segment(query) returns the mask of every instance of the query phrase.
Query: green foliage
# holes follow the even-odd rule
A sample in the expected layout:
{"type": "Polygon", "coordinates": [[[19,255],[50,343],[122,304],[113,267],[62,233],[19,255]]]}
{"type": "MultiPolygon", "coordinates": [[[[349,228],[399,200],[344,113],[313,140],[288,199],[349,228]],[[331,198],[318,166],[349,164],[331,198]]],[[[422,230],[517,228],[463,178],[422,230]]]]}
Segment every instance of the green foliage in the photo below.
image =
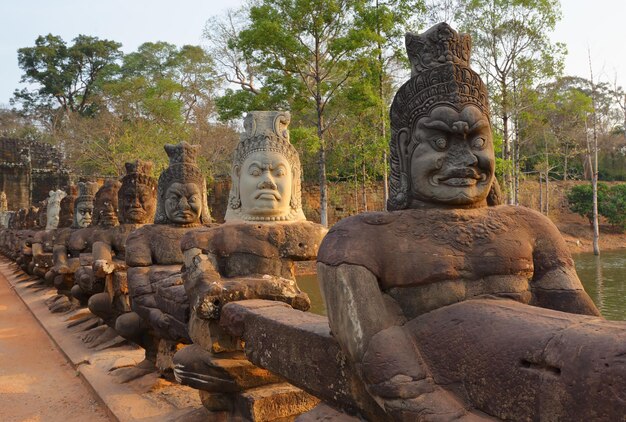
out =
{"type": "Polygon", "coordinates": [[[626,184],[618,184],[611,186],[608,193],[602,202],[601,213],[607,220],[610,224],[623,230],[626,230],[626,184]]]}
{"type": "Polygon", "coordinates": [[[24,73],[20,81],[40,86],[35,92],[25,89],[15,92],[13,101],[22,103],[24,109],[32,112],[56,103],[66,113],[71,112],[83,115],[93,115],[99,109],[98,98],[102,84],[116,72],[118,59],[123,55],[120,50],[121,44],[110,40],[101,40],[96,37],[80,35],[73,40],[73,44],[68,46],[61,37],[50,34],[36,38],[35,47],[27,47],[18,49],[18,64],[24,73]]]}
{"type": "MultiPolygon", "coordinates": [[[[623,230],[626,230],[626,184],[617,184],[610,186],[603,183],[598,183],[598,214],[606,218],[610,224],[623,230]]],[[[592,186],[586,184],[575,186],[569,191],[567,195],[570,210],[588,218],[591,225],[593,216],[593,205],[592,186]]]]}
{"type": "MultiPolygon", "coordinates": [[[[157,172],[168,163],[163,149],[164,144],[186,140],[200,145],[204,154],[200,164],[207,175],[211,175],[214,169],[223,173],[224,162],[228,162],[236,139],[235,131],[227,125],[217,123],[214,102],[217,76],[212,58],[200,47],[187,45],[180,47],[164,42],[144,43],[136,51],[123,56],[119,49],[120,43],[82,35],[76,38],[73,45],[67,46],[60,37],[49,35],[37,38],[35,47],[28,47],[18,50],[20,65],[25,73],[22,80],[33,84],[38,88],[32,92],[26,90],[16,93],[16,101],[22,105],[22,110],[15,116],[25,116],[31,126],[24,123],[24,127],[42,127],[44,136],[61,145],[70,165],[78,174],[93,175],[120,175],[124,173],[124,163],[138,158],[153,161],[157,172]]],[[[3,131],[15,131],[9,118],[0,121],[3,131]]]]}
{"type": "MultiPolygon", "coordinates": [[[[567,197],[570,210],[588,219],[591,225],[593,218],[593,190],[591,184],[576,185],[567,193],[567,197]]],[[[598,211],[600,215],[601,205],[602,204],[606,203],[606,199],[609,189],[607,185],[603,183],[598,183],[598,211]]]]}

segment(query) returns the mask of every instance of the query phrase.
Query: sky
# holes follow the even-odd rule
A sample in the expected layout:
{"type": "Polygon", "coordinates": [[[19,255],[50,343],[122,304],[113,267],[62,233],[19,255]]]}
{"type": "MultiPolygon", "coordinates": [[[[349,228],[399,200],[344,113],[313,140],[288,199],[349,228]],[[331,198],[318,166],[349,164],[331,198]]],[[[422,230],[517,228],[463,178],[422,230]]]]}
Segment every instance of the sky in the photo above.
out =
{"type": "MultiPolygon", "coordinates": [[[[19,82],[21,73],[17,63],[17,50],[22,47],[33,46],[37,36],[50,33],[61,36],[69,45],[73,38],[80,34],[95,36],[120,42],[125,53],[135,51],[138,46],[145,42],[165,41],[180,46],[187,44],[202,44],[202,32],[208,18],[223,13],[226,9],[239,7],[244,0],[44,0],[0,0],[0,16],[4,17],[0,30],[0,105],[8,105],[14,90],[25,87],[19,82]]],[[[565,74],[589,78],[589,51],[591,56],[595,80],[618,84],[626,88],[626,24],[626,0],[561,0],[563,17],[551,38],[555,41],[565,42],[569,51],[565,61],[565,74]]]]}

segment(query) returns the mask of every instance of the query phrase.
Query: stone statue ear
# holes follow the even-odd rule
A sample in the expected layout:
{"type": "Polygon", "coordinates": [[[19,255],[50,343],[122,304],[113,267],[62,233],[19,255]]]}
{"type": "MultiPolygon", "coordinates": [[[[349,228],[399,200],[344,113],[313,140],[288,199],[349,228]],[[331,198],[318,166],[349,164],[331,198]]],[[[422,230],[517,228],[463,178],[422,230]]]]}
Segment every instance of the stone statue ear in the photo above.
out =
{"type": "Polygon", "coordinates": [[[408,170],[410,158],[409,153],[409,147],[411,139],[410,132],[408,128],[403,128],[398,131],[397,140],[397,144],[400,161],[401,172],[408,175],[408,170]]]}

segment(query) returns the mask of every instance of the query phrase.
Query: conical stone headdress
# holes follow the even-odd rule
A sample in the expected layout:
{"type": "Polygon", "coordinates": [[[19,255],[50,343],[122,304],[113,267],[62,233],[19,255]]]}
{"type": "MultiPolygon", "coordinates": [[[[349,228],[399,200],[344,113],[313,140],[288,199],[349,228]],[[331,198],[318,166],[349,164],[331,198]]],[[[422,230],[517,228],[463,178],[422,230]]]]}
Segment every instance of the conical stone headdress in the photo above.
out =
{"type": "Polygon", "coordinates": [[[390,165],[391,169],[389,182],[390,194],[387,207],[389,211],[407,208],[408,204],[408,176],[402,172],[398,147],[398,133],[404,128],[408,128],[412,134],[415,123],[421,118],[428,115],[435,107],[443,105],[460,111],[468,105],[477,106],[489,119],[488,92],[479,75],[469,67],[471,37],[467,34],[459,34],[446,23],[439,23],[420,35],[408,33],[406,37],[406,47],[411,66],[411,78],[401,86],[394,98],[390,111],[391,130],[390,151],[390,165]]]}
{"type": "Polygon", "coordinates": [[[164,148],[169,158],[169,167],[162,172],[158,180],[157,199],[157,207],[154,224],[169,224],[170,222],[165,212],[165,194],[170,185],[176,182],[184,184],[189,183],[194,183],[198,185],[202,194],[202,207],[200,217],[200,224],[208,224],[211,220],[207,202],[207,194],[206,181],[200,169],[196,164],[196,160],[199,150],[199,145],[192,145],[183,141],[178,144],[166,144],[164,148]]]}

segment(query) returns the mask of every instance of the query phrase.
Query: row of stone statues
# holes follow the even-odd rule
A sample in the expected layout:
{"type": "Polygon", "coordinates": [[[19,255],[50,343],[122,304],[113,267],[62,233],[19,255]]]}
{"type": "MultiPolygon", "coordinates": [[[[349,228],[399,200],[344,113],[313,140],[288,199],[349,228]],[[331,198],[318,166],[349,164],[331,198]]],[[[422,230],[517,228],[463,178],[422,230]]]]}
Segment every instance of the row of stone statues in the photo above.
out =
{"type": "Polygon", "coordinates": [[[285,112],[252,112],[245,118],[243,134],[234,154],[231,191],[224,225],[210,223],[205,180],[196,163],[197,147],[183,143],[164,147],[171,162],[155,182],[147,162],[128,163],[122,181],[108,181],[102,186],[81,182],[76,193],[50,195],[47,219],[59,226],[34,231],[36,210],[19,211],[0,233],[1,250],[29,273],[42,277],[60,292],[50,308],[59,311],[85,305],[106,324],[99,332],[110,342],[117,335],[144,348],[146,360],[128,373],[130,378],[154,370],[199,390],[203,404],[210,412],[228,412],[259,421],[238,407],[250,390],[276,398],[273,419],[292,417],[323,401],[299,420],[349,420],[354,417],[370,420],[619,420],[626,412],[626,324],[605,322],[578,280],[570,254],[555,226],[545,216],[525,208],[502,205],[495,175],[495,156],[486,87],[469,65],[471,40],[442,23],[419,35],[408,34],[406,40],[412,77],[399,89],[391,106],[390,177],[389,212],[366,213],[340,221],[327,233],[322,226],[305,220],[300,199],[301,164],[287,132],[290,116],[285,112]],[[307,314],[310,302],[295,282],[294,261],[317,259],[318,276],[329,318],[307,314]]]}

